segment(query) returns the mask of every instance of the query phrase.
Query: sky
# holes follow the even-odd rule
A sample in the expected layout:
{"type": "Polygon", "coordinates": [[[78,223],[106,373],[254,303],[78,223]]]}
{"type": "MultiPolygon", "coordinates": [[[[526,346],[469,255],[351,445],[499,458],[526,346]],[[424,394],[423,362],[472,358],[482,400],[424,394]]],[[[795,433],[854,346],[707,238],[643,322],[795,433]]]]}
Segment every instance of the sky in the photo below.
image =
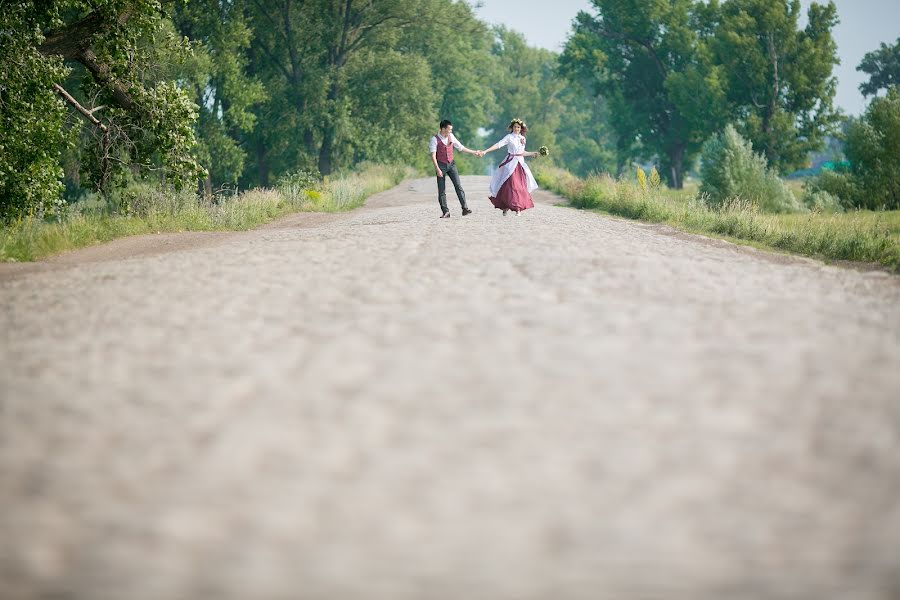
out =
{"type": "MultiPolygon", "coordinates": [[[[833,31],[841,64],[836,66],[834,72],[839,80],[834,104],[850,115],[860,115],[868,103],[857,89],[866,78],[865,74],[855,70],[865,54],[876,49],[882,41],[891,45],[900,35],[900,0],[835,0],[840,21],[833,31]]],[[[589,0],[480,0],[481,6],[474,11],[480,19],[489,23],[504,25],[523,34],[531,45],[557,51],[561,50],[570,31],[572,21],[577,13],[583,10],[596,15],[589,0]]],[[[805,12],[812,0],[801,0],[803,16],[800,27],[805,26],[805,12]]]]}

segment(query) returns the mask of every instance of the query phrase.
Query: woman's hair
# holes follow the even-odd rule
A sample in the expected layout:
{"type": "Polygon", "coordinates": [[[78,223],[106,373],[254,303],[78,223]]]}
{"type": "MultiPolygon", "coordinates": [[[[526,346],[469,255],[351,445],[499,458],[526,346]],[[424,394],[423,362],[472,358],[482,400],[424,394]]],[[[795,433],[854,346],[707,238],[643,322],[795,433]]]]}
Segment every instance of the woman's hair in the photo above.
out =
{"type": "Polygon", "coordinates": [[[524,136],[528,129],[524,121],[518,118],[511,119],[508,129],[511,133],[514,124],[519,124],[521,128],[521,132],[524,136]]]}

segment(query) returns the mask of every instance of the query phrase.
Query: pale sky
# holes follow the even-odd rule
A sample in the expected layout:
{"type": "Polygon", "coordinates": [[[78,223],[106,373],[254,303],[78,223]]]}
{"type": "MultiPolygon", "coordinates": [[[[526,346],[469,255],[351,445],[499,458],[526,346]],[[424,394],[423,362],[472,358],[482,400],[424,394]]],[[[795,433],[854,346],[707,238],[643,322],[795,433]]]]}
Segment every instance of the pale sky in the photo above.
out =
{"type": "MultiPolygon", "coordinates": [[[[834,72],[839,81],[834,103],[848,114],[857,115],[862,113],[867,103],[857,89],[867,76],[855,70],[866,52],[877,49],[881,42],[892,44],[900,35],[900,3],[896,0],[835,0],[840,21],[833,31],[841,64],[836,66],[834,72]]],[[[476,15],[482,20],[492,24],[501,24],[523,33],[530,44],[557,51],[561,50],[570,31],[572,20],[581,9],[596,15],[589,0],[480,0],[481,7],[476,9],[476,15]]],[[[803,16],[801,26],[805,25],[805,12],[812,0],[801,0],[803,16]]]]}

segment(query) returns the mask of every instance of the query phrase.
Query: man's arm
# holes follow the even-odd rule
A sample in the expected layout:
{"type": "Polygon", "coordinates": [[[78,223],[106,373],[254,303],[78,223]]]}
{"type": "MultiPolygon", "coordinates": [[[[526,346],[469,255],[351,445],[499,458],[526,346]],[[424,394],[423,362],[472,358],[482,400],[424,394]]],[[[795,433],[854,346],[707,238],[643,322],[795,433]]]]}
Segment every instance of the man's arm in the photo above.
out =
{"type": "Polygon", "coordinates": [[[453,135],[453,142],[454,148],[464,153],[472,154],[480,157],[483,155],[481,151],[477,151],[471,150],[467,148],[453,135]]]}
{"type": "Polygon", "coordinates": [[[436,152],[431,152],[431,156],[437,177],[443,177],[444,175],[440,169],[438,163],[436,159],[436,152]]]}
{"type": "Polygon", "coordinates": [[[429,141],[429,151],[431,155],[433,165],[435,169],[436,174],[438,178],[443,177],[443,173],[441,172],[436,158],[437,144],[437,140],[434,135],[429,141]]]}

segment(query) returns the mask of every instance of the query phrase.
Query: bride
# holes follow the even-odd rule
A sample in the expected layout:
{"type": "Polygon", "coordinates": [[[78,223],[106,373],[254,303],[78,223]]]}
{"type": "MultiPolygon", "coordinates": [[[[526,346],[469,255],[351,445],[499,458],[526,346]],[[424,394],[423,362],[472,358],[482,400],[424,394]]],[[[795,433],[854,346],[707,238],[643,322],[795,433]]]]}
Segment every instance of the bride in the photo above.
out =
{"type": "Polygon", "coordinates": [[[508,127],[510,133],[491,147],[482,152],[489,153],[506,145],[508,154],[500,164],[494,173],[490,185],[490,199],[494,206],[503,210],[504,216],[511,209],[518,215],[521,211],[534,207],[530,192],[539,187],[524,159],[525,156],[534,157],[539,156],[539,152],[525,152],[527,125],[522,120],[516,118],[511,121],[508,127]]]}

